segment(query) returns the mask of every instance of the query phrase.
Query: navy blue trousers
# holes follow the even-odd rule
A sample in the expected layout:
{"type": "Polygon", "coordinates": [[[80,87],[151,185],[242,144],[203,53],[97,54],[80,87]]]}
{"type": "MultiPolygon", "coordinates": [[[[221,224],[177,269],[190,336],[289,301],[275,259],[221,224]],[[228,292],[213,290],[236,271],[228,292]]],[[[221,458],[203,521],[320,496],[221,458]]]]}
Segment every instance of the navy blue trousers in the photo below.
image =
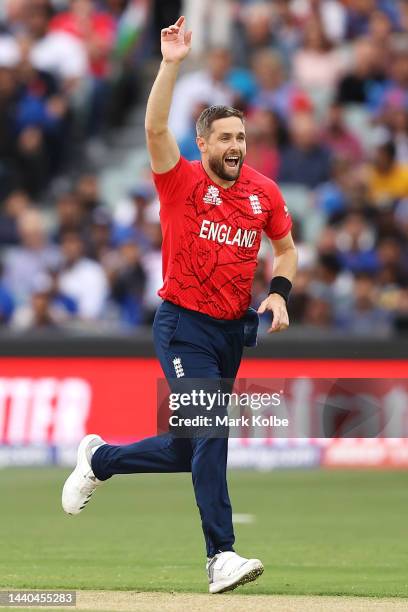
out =
{"type": "MultiPolygon", "coordinates": [[[[208,556],[212,557],[219,551],[233,550],[234,536],[231,505],[228,492],[226,472],[228,447],[228,437],[199,437],[183,438],[167,433],[124,446],[102,445],[92,456],[92,469],[98,479],[105,480],[115,474],[191,472],[195,495],[201,518],[208,556]]],[[[155,349],[169,386],[173,390],[182,379],[209,379],[213,388],[221,378],[234,380],[238,370],[248,329],[247,321],[243,319],[230,321],[220,320],[179,307],[169,302],[163,302],[157,312],[153,326],[155,349]]]]}

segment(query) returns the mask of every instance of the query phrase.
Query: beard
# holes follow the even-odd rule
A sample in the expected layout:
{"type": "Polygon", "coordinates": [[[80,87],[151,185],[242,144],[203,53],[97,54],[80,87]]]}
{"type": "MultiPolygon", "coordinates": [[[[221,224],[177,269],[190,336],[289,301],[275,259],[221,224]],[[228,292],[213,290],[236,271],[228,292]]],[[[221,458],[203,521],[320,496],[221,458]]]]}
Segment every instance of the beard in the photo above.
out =
{"type": "Polygon", "coordinates": [[[227,181],[233,181],[237,180],[240,174],[241,169],[244,162],[244,158],[240,155],[239,163],[234,167],[228,167],[225,163],[224,158],[214,156],[210,156],[208,161],[210,169],[221,179],[227,181]]]}

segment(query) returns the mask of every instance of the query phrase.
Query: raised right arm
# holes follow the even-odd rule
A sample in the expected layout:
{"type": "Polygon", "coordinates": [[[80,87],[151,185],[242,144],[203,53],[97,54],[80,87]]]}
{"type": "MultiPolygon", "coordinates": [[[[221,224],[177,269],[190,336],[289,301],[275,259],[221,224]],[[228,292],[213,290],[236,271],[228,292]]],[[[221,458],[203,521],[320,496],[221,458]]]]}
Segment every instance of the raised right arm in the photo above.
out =
{"type": "Polygon", "coordinates": [[[163,173],[168,171],[176,165],[180,157],[180,152],[176,141],[168,126],[168,120],[174,88],[178,73],[180,63],[187,55],[191,46],[191,32],[186,33],[184,28],[185,22],[184,17],[180,17],[176,24],[161,31],[161,47],[163,58],[159,71],[152,88],[147,104],[145,120],[145,126],[147,145],[150,157],[152,170],[157,173],[163,173]]]}

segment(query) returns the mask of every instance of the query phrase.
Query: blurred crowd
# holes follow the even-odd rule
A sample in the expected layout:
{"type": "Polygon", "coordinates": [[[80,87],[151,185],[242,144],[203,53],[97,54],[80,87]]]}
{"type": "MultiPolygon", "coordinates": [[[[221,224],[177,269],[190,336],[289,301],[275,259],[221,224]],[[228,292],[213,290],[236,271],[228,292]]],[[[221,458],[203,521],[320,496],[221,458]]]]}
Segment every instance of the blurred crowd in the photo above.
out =
{"type": "Polygon", "coordinates": [[[138,48],[141,44],[148,12],[147,1],[107,0],[98,3],[88,0],[1,0],[0,8],[0,196],[4,196],[14,188],[21,188],[32,197],[40,196],[52,178],[61,173],[75,156],[112,128],[119,126],[137,96],[136,57],[138,48]]]}
{"type": "MultiPolygon", "coordinates": [[[[112,329],[151,323],[159,299],[156,292],[161,283],[161,242],[157,199],[148,171],[135,179],[134,187],[112,208],[106,207],[96,174],[84,173],[67,190],[54,194],[52,215],[41,208],[39,194],[69,161],[71,142],[86,143],[96,135],[119,124],[132,98],[135,54],[147,45],[150,14],[154,11],[153,27],[159,29],[183,11],[193,31],[193,51],[176,85],[170,123],[183,155],[191,160],[200,158],[195,142],[195,120],[206,105],[231,104],[246,112],[247,163],[279,183],[294,219],[294,235],[299,251],[299,270],[289,307],[291,323],[311,328],[363,335],[388,334],[408,329],[408,3],[404,0],[194,0],[161,2],[113,0],[99,2],[88,0],[3,0],[3,30],[0,36],[0,187],[2,202],[0,221],[1,272],[0,279],[0,321],[17,329],[70,326],[112,329]]],[[[264,298],[273,265],[270,245],[263,243],[253,289],[254,307],[264,298]]],[[[158,54],[158,47],[152,44],[148,54],[158,54]]]]}

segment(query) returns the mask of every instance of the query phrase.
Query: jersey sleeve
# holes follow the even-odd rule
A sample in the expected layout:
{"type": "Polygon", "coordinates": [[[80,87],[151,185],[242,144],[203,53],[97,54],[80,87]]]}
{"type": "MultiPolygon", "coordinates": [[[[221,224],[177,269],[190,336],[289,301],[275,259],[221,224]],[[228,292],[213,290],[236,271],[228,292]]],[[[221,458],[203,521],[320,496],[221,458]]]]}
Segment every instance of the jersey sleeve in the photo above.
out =
{"type": "Polygon", "coordinates": [[[271,209],[265,231],[268,236],[271,240],[278,240],[283,238],[288,234],[292,227],[292,220],[284,199],[280,191],[276,185],[274,185],[270,193],[271,209]]]}
{"type": "Polygon", "coordinates": [[[161,206],[168,204],[175,204],[182,201],[182,196],[189,184],[190,184],[193,172],[191,164],[184,157],[180,156],[180,158],[175,166],[168,171],[163,173],[156,173],[152,171],[153,180],[156,187],[161,206]]]}

